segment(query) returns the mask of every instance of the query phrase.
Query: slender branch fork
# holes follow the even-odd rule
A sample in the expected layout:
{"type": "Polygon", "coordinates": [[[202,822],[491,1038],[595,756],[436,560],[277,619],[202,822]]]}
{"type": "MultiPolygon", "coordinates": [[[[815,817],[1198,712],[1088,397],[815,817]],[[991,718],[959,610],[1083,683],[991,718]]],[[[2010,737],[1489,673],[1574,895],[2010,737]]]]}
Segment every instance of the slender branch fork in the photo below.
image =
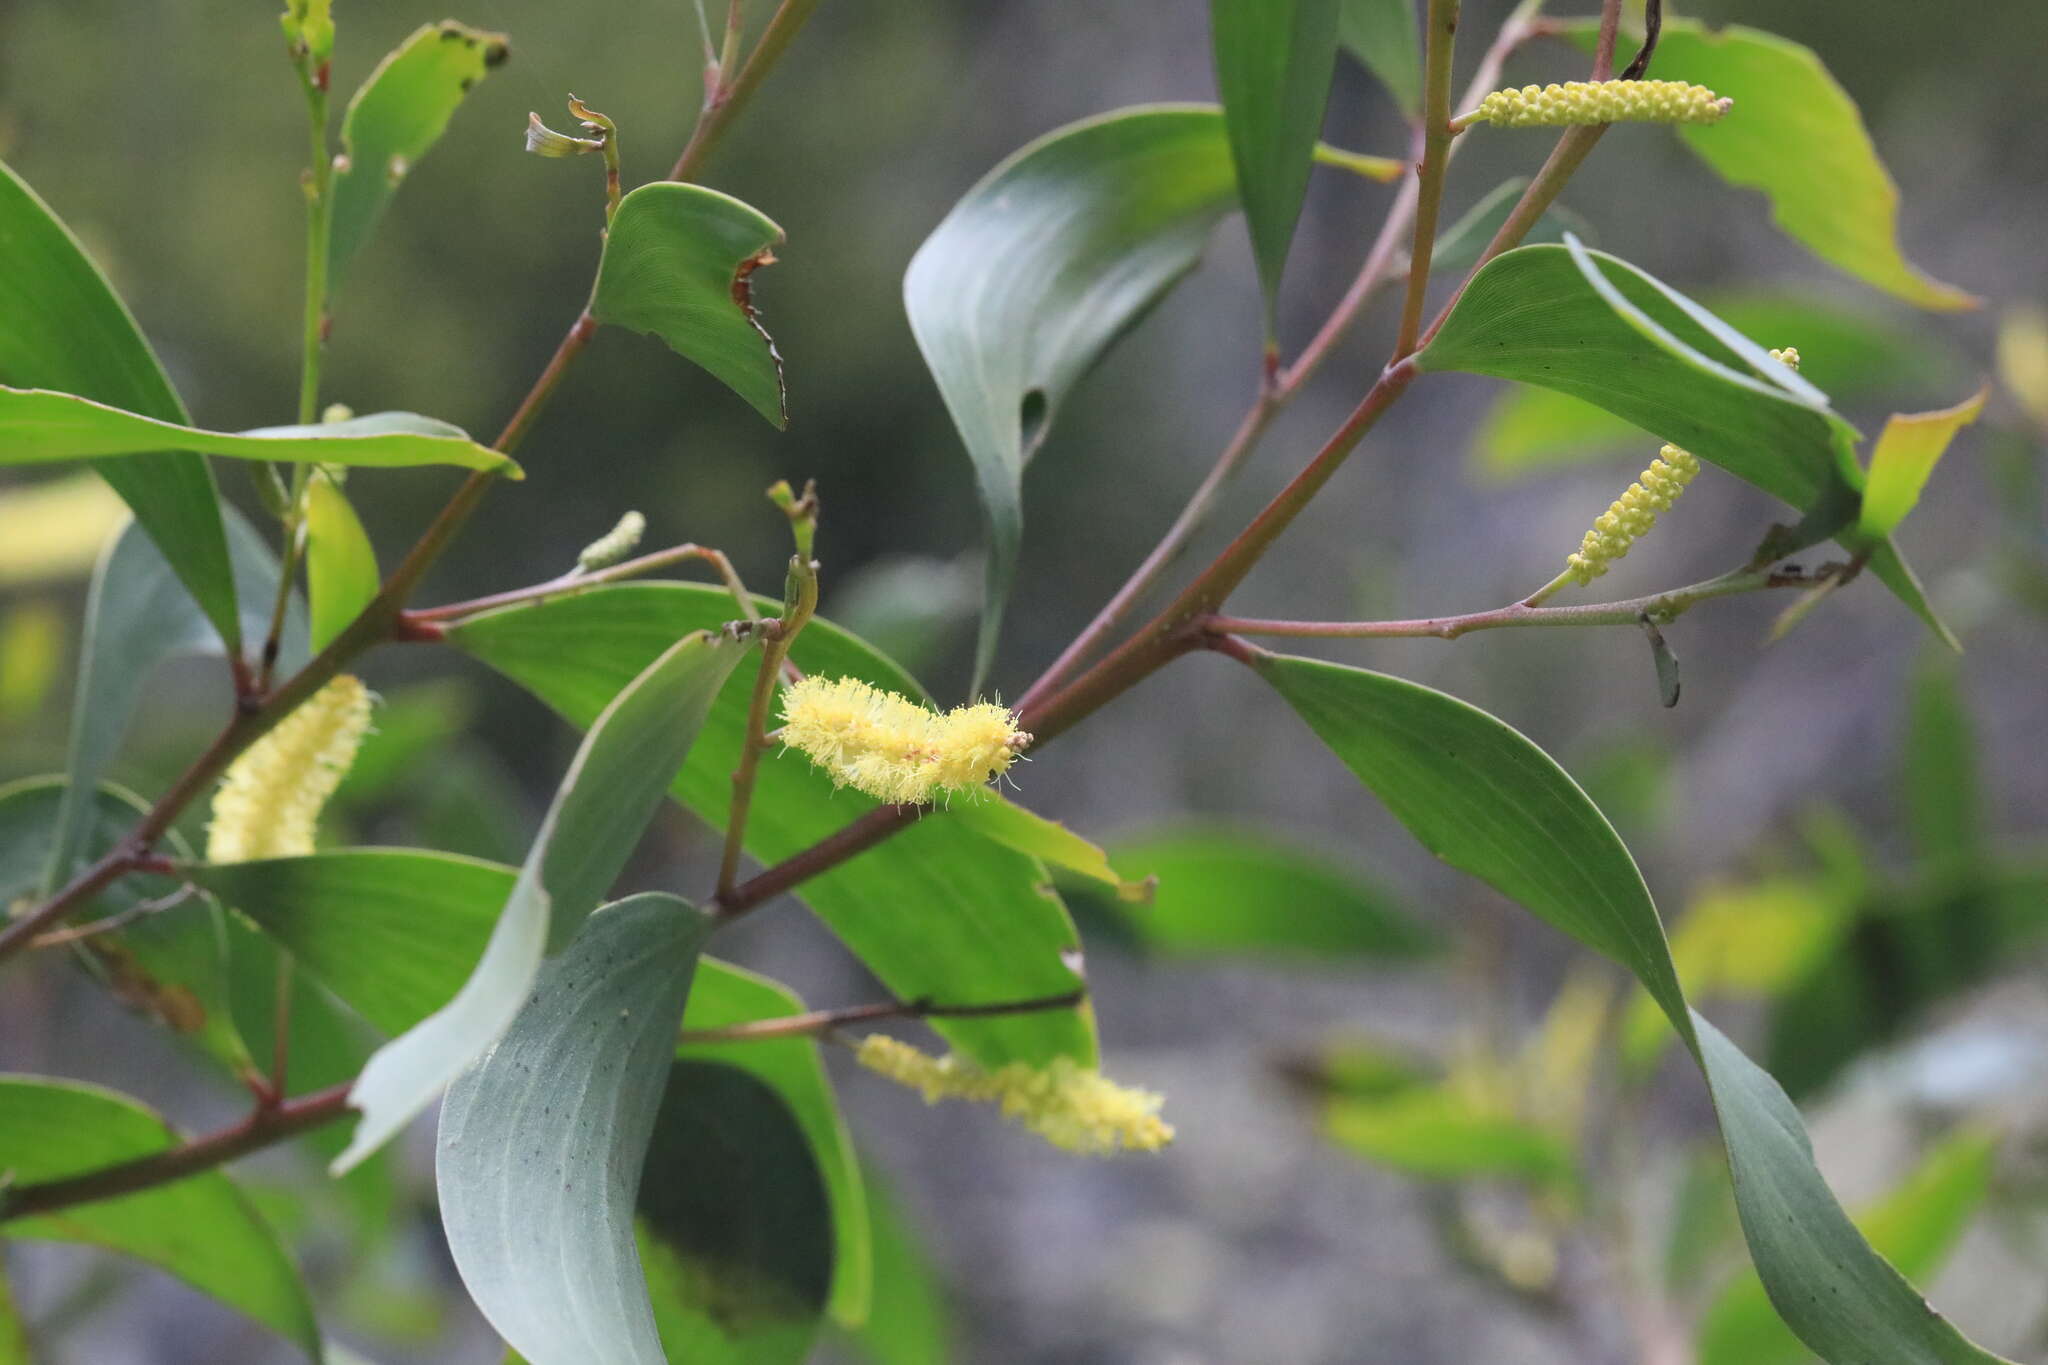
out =
{"type": "MultiPolygon", "coordinates": [[[[1404,344],[1358,406],[1308,464],[1167,608],[1081,676],[1059,688],[1061,666],[1075,664],[1178,552],[1206,512],[1215,490],[1245,456],[1277,406],[1317,369],[1391,267],[1393,246],[1377,244],[1349,292],[1294,367],[1280,372],[1196,496],[1193,516],[1184,514],[1097,626],[1091,626],[1083,647],[1065,652],[1021,708],[1023,722],[1043,743],[1175,658],[1202,647],[1249,655],[1253,647],[1212,629],[1221,604],[1419,373],[1410,357],[1449,313],[1449,303],[1419,339],[1403,327],[1404,344]]],[[[403,607],[420,580],[465,523],[495,480],[491,471],[476,471],[460,486],[369,605],[316,659],[265,697],[242,696],[227,727],[121,843],[39,907],[0,929],[0,961],[23,947],[44,928],[118,879],[156,861],[150,849],[185,807],[223,774],[232,759],[331,679],[355,655],[380,642],[405,637],[408,618],[422,631],[435,631],[454,609],[408,614],[403,607]]],[[[237,1125],[138,1160],[61,1180],[0,1192],[0,1221],[147,1188],[211,1168],[347,1113],[348,1084],[302,1097],[265,1102],[237,1125]]],[[[710,907],[723,919],[732,919],[886,839],[931,809],[921,805],[879,806],[815,845],[714,896],[710,907]]],[[[819,1],[782,0],[737,78],[721,82],[669,177],[692,179],[819,1]]],[[[1426,67],[1440,75],[1431,82],[1417,181],[1396,201],[1381,242],[1397,241],[1407,218],[1434,222],[1443,186],[1443,165],[1456,147],[1447,134],[1449,51],[1455,24],[1431,25],[1426,67]]],[[[516,448],[596,329],[588,311],[579,316],[493,446],[504,453],[516,448]]],[[[1481,81],[1491,84],[1511,49],[1537,31],[1534,0],[1524,0],[1482,63],[1481,81]]],[[[947,1007],[960,1012],[1062,1007],[1074,998],[1049,997],[1006,1007],[947,1007]]],[[[1520,241],[1513,216],[1489,248],[1488,257],[1520,241]]],[[[1428,261],[1420,244],[1409,265],[1411,300],[1428,261]]],[[[936,1012],[921,1002],[889,1005],[879,1017],[936,1012]]],[[[564,589],[558,582],[520,591],[522,601],[564,589]]],[[[1544,168],[1560,185],[1576,162],[1544,168]]],[[[1433,15],[1456,7],[1445,0],[1432,0],[1433,15]]]]}

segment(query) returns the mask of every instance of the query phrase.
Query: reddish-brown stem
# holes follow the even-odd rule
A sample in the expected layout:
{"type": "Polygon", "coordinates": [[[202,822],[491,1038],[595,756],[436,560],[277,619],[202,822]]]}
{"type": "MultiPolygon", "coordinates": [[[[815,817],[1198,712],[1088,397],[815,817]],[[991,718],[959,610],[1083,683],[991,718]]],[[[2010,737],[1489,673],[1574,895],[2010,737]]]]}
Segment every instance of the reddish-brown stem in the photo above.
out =
{"type": "Polygon", "coordinates": [[[208,1136],[193,1139],[156,1153],[75,1176],[15,1186],[0,1192],[0,1223],[51,1212],[79,1204],[108,1199],[165,1184],[215,1168],[288,1137],[332,1122],[348,1112],[349,1082],[304,1096],[258,1107],[241,1120],[208,1136]]]}
{"type": "Polygon", "coordinates": [[[1448,160],[1453,134],[1449,124],[1454,40],[1459,18],[1459,0],[1428,0],[1425,23],[1426,40],[1422,118],[1423,152],[1418,169],[1419,189],[1406,293],[1392,359],[1397,362],[1414,352],[1420,328],[1448,160]]]}
{"type": "Polygon", "coordinates": [[[715,897],[710,906],[718,917],[729,921],[811,878],[844,862],[879,843],[931,810],[929,805],[906,804],[877,806],[816,844],[740,883],[729,896],[715,897]]]}
{"type": "Polygon", "coordinates": [[[827,1034],[846,1026],[897,1019],[989,1017],[1055,1010],[1079,1005],[1087,995],[1083,988],[1062,993],[1014,1001],[969,1005],[939,1005],[928,1001],[888,1002],[818,1011],[787,1017],[748,1021],[716,1028],[682,1031],[679,1041],[686,1044],[749,1041],[827,1034]]]}
{"type": "Polygon", "coordinates": [[[641,577],[678,563],[695,560],[711,564],[734,599],[736,608],[744,619],[758,619],[759,612],[728,557],[721,551],[691,543],[654,552],[599,570],[569,573],[543,583],[440,606],[404,612],[403,626],[416,630],[437,623],[455,620],[499,607],[568,596],[601,585],[641,577]]]}
{"type": "Polygon", "coordinates": [[[742,111],[817,6],[820,0],[782,0],[737,77],[729,80],[721,70],[715,91],[706,92],[710,96],[689,140],[667,177],[671,182],[695,180],[734,119],[742,111]]]}
{"type": "Polygon", "coordinates": [[[1614,58],[1622,9],[1621,0],[1603,0],[1602,10],[1590,80],[1604,81],[1612,78],[1614,58]]]}

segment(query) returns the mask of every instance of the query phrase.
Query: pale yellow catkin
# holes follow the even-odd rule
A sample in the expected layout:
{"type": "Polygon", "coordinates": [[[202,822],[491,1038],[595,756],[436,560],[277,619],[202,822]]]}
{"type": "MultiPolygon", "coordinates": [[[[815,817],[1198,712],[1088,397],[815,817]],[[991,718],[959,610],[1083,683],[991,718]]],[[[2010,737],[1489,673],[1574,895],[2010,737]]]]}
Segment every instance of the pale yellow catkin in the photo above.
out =
{"type": "Polygon", "coordinates": [[[1110,1155],[1119,1150],[1156,1151],[1171,1143],[1176,1133],[1159,1115],[1164,1096],[1115,1084],[1096,1071],[1062,1057],[1041,1068],[1013,1062],[991,1072],[955,1056],[934,1057],[887,1035],[873,1034],[863,1039],[856,1054],[861,1065],[922,1094],[928,1105],[947,1098],[997,1104],[1003,1116],[1060,1148],[1089,1155],[1110,1155]]]}
{"type": "Polygon", "coordinates": [[[1596,82],[1574,82],[1498,90],[1486,96],[1476,108],[1453,121],[1460,128],[1479,121],[1510,128],[1569,126],[1637,122],[1711,124],[1726,115],[1733,102],[1699,85],[1684,82],[1651,80],[1616,80],[1596,82]]]}
{"type": "Polygon", "coordinates": [[[782,740],[831,774],[837,785],[849,786],[885,802],[902,804],[927,802],[942,794],[976,791],[1008,770],[1031,738],[1017,729],[1014,714],[994,702],[963,706],[942,714],[902,696],[852,678],[830,679],[813,674],[784,689],[782,740]]]}
{"type": "Polygon", "coordinates": [[[350,768],[370,721],[371,695],[358,678],[340,674],[244,751],[230,766],[213,800],[207,852],[208,862],[224,863],[313,853],[317,817],[350,768]]]}
{"type": "Polygon", "coordinates": [[[1584,537],[1579,551],[1568,557],[1567,568],[1577,582],[1583,585],[1604,574],[1613,561],[1625,556],[1634,542],[1654,526],[1658,514],[1668,509],[1700,470],[1696,457],[1674,445],[1666,444],[1652,463],[1619,499],[1615,500],[1584,537]]]}

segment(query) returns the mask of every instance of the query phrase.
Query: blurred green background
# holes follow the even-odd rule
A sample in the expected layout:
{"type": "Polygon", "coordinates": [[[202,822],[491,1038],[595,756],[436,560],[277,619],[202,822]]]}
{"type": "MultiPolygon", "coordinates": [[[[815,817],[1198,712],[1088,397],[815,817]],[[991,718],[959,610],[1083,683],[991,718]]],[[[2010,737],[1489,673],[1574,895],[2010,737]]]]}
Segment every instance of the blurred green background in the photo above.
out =
{"type": "MultiPolygon", "coordinates": [[[[1191,814],[1284,827],[1466,945],[1452,965],[1416,970],[1159,964],[1105,946],[1090,960],[1111,1074],[1168,1091],[1183,1142],[1166,1158],[1093,1165],[1043,1152],[980,1115],[931,1110],[858,1074],[842,1077],[856,1125],[926,1229],[961,1318],[958,1359],[1060,1362],[1625,1361],[1630,1337],[1594,1266],[1568,1257],[1548,1307],[1455,1271],[1428,1193],[1325,1145],[1271,1063],[1339,1030],[1368,1030],[1441,1058],[1530,1033],[1575,955],[1482,890],[1433,865],[1254,681],[1194,661],[1096,718],[1018,776],[1026,803],[1103,837],[1191,814]]],[[[787,540],[761,490],[777,477],[820,482],[827,612],[870,627],[947,698],[964,688],[981,525],[968,467],[902,317],[900,277],[921,238],[992,163],[1046,129],[1124,103],[1214,96],[1199,0],[827,1],[707,176],[780,222],[790,242],[754,292],[788,366],[792,423],[785,436],[650,338],[603,333],[522,451],[528,481],[498,490],[425,593],[446,601],[551,576],[630,506],[647,513],[650,546],[690,539],[726,548],[756,587],[778,583],[787,540]]],[[[269,0],[0,0],[0,152],[81,235],[139,317],[202,425],[231,430],[289,420],[297,381],[304,127],[269,0]]],[[[1768,651],[1771,600],[1711,604],[1669,632],[1686,668],[1684,704],[1664,712],[1635,633],[1533,632],[1329,648],[1328,655],[1418,677],[1496,711],[1548,747],[1610,807],[1671,917],[1707,884],[1808,865],[1816,810],[1839,811],[1873,876],[1916,876],[1902,748],[1909,682],[1931,642],[1885,593],[1861,583],[1768,651]]],[[[1661,129],[1618,128],[1565,197],[1609,249],[1693,294],[1820,302],[1905,358],[1842,403],[1857,424],[1955,401],[1992,371],[2000,322],[2048,298],[2048,143],[2035,98],[2048,5],[1996,0],[1954,15],[1902,0],[1825,7],[1728,0],[1686,14],[1765,27],[1814,46],[1857,100],[1901,188],[1908,257],[1987,300],[1979,314],[1929,318],[1867,292],[1774,233],[1758,197],[1724,188],[1661,129]]],[[[690,5],[474,0],[452,16],[511,34],[513,49],[410,180],[337,298],[325,398],[496,430],[583,301],[602,223],[599,168],[521,154],[527,111],[556,122],[570,90],[617,120],[630,184],[667,168],[697,108],[700,54],[690,5]]],[[[1014,696],[1143,554],[1234,426],[1257,382],[1258,296],[1241,226],[1230,222],[1194,276],[1075,394],[1029,476],[1027,548],[995,684],[1014,696]]],[[[1247,615],[1420,614],[1490,607],[1544,580],[1651,448],[1522,479],[1489,478],[1468,456],[1499,386],[1456,376],[1417,388],[1236,600],[1247,615]]],[[[1987,830],[2000,859],[2021,859],[2048,806],[2040,431],[2005,392],[1942,467],[1902,540],[1970,646],[1959,673],[1987,830]]],[[[404,798],[350,808],[362,837],[427,839],[501,857],[519,848],[575,740],[529,699],[434,652],[387,650],[364,673],[444,743],[404,798]]],[[[2015,950],[1911,1018],[1908,1038],[1996,1051],[1995,1081],[1940,1105],[1876,1063],[1814,1093],[1824,1167],[1855,1195],[1895,1178],[1929,1108],[1992,1109],[2037,1147],[2048,1015],[2036,959],[2015,950]]],[[[77,1317],[57,1361],[265,1361],[269,1343],[197,1296],[77,1253],[37,1250],[12,1257],[32,1320],[77,1317]]],[[[0,1001],[0,1064],[124,1085],[194,1122],[232,1102],[179,1083],[165,1044],[61,974],[12,976],[0,1001]]],[[[365,1277],[316,1239],[311,1264],[376,1360],[491,1361],[492,1340],[458,1294],[417,1196],[388,1260],[365,1277]]],[[[9,585],[0,778],[58,767],[69,666],[47,627],[78,615],[83,581],[9,585]]],[[[1606,582],[1615,597],[1706,577],[1746,552],[1775,512],[1761,494],[1713,476],[1606,582]]],[[[1282,296],[1283,340],[1298,348],[1349,278],[1392,190],[1319,171],[1282,296]]],[[[1219,545],[1355,402],[1392,338],[1385,301],[1265,442],[1202,545],[1219,545]]],[[[1989,1344],[2039,1357],[2044,1294],[2013,1292],[2015,1251],[1971,1243],[1937,1297],[1989,1344]]],[[[871,997],[874,988],[792,908],[749,926],[736,954],[826,1004],[871,997]]],[[[216,677],[197,666],[165,677],[120,775],[147,791],[217,724],[216,677]]],[[[445,470],[357,475],[348,488],[388,562],[450,488],[445,470]]],[[[338,6],[337,93],[438,8],[352,0],[338,6]]],[[[1326,135],[1344,147],[1397,154],[1405,137],[1385,96],[1342,62],[1326,135]]],[[[1544,140],[1484,137],[1453,169],[1450,213],[1538,162],[1544,140]]],[[[642,884],[697,885],[705,839],[676,816],[649,842],[642,884]]],[[[1651,1135],[1674,1148],[1704,1121],[1697,1086],[1677,1075],[1658,1088],[1651,1135]]],[[[1581,62],[1563,43],[1536,43],[1512,63],[1510,82],[1571,77],[1581,62]]],[[[1470,0],[1464,31],[1484,36],[1506,5],[1470,0]]],[[[1906,995],[1877,1005],[1905,1025],[1906,995]]]]}

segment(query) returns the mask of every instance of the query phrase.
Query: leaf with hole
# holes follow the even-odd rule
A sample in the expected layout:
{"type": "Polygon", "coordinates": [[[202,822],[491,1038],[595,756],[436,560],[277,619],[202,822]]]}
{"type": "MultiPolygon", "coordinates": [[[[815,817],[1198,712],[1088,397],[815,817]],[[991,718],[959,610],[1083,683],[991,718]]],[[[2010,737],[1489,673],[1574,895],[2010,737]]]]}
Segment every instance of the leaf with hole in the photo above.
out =
{"type": "MultiPolygon", "coordinates": [[[[1875,287],[1924,308],[1946,311],[1975,307],[1979,299],[1924,274],[1903,257],[1898,238],[1899,191],[1878,154],[1856,104],[1811,49],[1773,34],[1736,24],[1715,31],[1695,19],[1665,19],[1656,53],[1657,70],[1670,76],[1701,84],[1734,101],[1732,114],[1713,126],[1680,125],[1677,131],[1684,143],[1731,185],[1764,192],[1777,226],[1823,259],[1875,287]]],[[[1597,23],[1570,20],[1566,31],[1589,51],[1596,39],[1597,23]]]]}
{"type": "MultiPolygon", "coordinates": [[[[899,998],[965,1003],[1026,999],[1076,990],[1079,942],[1041,863],[975,834],[939,808],[853,859],[804,882],[797,893],[899,998]]],[[[715,628],[734,613],[730,595],[709,585],[643,582],[603,586],[550,601],[514,606],[450,624],[447,640],[528,688],[574,724],[586,724],[608,697],[669,639],[689,630],[715,628]]],[[[761,764],[746,839],[748,853],[769,864],[810,847],[875,808],[868,798],[841,788],[797,753],[780,753],[761,764]]],[[[1084,1006],[998,1018],[933,1020],[934,1026],[958,1048],[986,1066],[1067,1056],[1091,1066],[1096,1054],[1092,1013],[1084,1006]]],[[[671,793],[715,827],[724,828],[753,678],[741,676],[729,683],[671,793]]],[[[854,678],[921,699],[917,683],[860,641],[819,618],[799,635],[791,657],[807,674],[854,678]]]]}
{"type": "Polygon", "coordinates": [[[559,950],[609,890],[659,803],[660,795],[688,755],[713,699],[746,650],[730,640],[698,633],[674,642],[614,691],[596,716],[559,789],[484,951],[463,988],[441,1009],[377,1052],[351,1091],[351,1105],[363,1114],[353,1139],[335,1165],[342,1172],[384,1143],[431,1102],[449,1080],[500,1035],[520,1009],[545,957],[559,950]]]}
{"type": "MultiPolygon", "coordinates": [[[[12,170],[0,162],[0,385],[66,391],[167,422],[184,423],[187,413],[136,323],[99,270],[57,217],[12,170]]],[[[177,576],[232,648],[239,643],[234,582],[217,490],[205,459],[186,450],[162,449],[127,459],[95,461],[95,468],[130,506],[177,576]]]]}
{"type": "Polygon", "coordinates": [[[1241,204],[1244,210],[1265,295],[1268,344],[1272,346],[1277,293],[1305,196],[1336,59],[1339,0],[1210,0],[1212,51],[1241,204]]]}
{"type": "Polygon", "coordinates": [[[400,185],[440,137],[456,108],[475,84],[506,59],[509,49],[504,35],[474,29],[452,20],[421,26],[380,62],[350,99],[341,130],[343,154],[334,177],[329,252],[330,270],[336,283],[400,185]]]}
{"type": "Polygon", "coordinates": [[[1057,129],[1013,154],[968,191],[915,253],[904,279],[904,298],[913,333],[974,467],[991,537],[973,691],[979,692],[989,673],[1023,533],[1022,473],[1073,386],[1198,260],[1216,223],[1236,204],[1236,180],[1221,114],[1211,106],[1149,106],[1119,111],[1057,129]]]}
{"type": "Polygon", "coordinates": [[[720,192],[696,185],[659,182],[641,186],[623,197],[608,230],[591,311],[597,321],[657,336],[679,355],[718,378],[778,428],[787,427],[788,415],[781,360],[751,297],[754,271],[773,262],[772,248],[784,241],[783,230],[751,206],[720,192]]]}
{"type": "MultiPolygon", "coordinates": [[[[313,1360],[320,1360],[320,1341],[308,1295],[279,1239],[235,1185],[217,1168],[136,1193],[76,1205],[56,1213],[9,1219],[4,1225],[8,1236],[85,1244],[124,1253],[164,1270],[280,1334],[313,1360]]],[[[61,1179],[159,1153],[179,1141],[163,1118],[125,1095],[81,1083],[18,1075],[0,1076],[0,1164],[19,1187],[61,1179]]]]}
{"type": "Polygon", "coordinates": [[[712,922],[678,897],[647,892],[592,913],[565,952],[541,968],[515,1017],[482,1057],[451,1084],[441,1114],[436,1159],[437,1189],[449,1250],[472,1297],[500,1335],[534,1365],[666,1365],[635,1243],[634,1214],[694,964],[712,922]]]}
{"type": "Polygon", "coordinates": [[[437,420],[403,412],[378,413],[327,424],[263,428],[237,434],[207,431],[130,412],[69,393],[0,387],[0,466],[92,458],[107,459],[142,455],[168,447],[239,459],[379,467],[439,465],[499,470],[516,479],[524,475],[508,457],[472,442],[459,428],[437,420]]]}
{"type": "Polygon", "coordinates": [[[1997,1360],[1948,1324],[1856,1231],[1820,1175],[1799,1113],[1777,1083],[1686,1004],[1654,904],[1632,857],[1601,813],[1550,756],[1503,722],[1461,701],[1402,679],[1318,661],[1261,653],[1254,667],[1425,848],[1631,970],[1679,1032],[1704,1074],[1729,1155],[1736,1200],[1751,1257],[1778,1313],[1809,1347],[1834,1365],[1881,1359],[1940,1365],[1980,1365],[1997,1360]]]}

